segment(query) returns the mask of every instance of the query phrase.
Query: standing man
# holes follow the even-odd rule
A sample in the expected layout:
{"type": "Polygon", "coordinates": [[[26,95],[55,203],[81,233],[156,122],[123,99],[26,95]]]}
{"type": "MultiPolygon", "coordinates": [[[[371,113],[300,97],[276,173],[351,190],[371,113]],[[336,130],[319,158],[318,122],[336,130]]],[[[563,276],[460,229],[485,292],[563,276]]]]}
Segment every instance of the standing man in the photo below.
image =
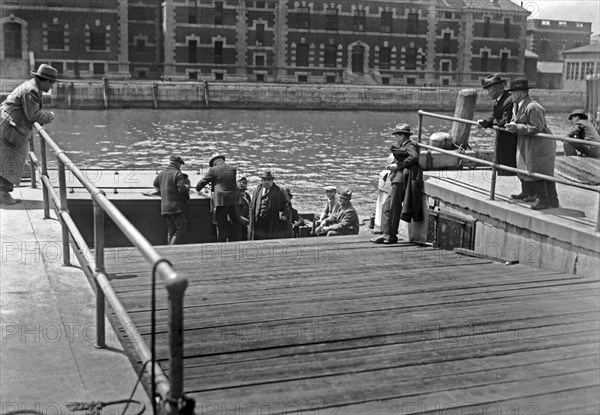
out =
{"type": "MultiPolygon", "coordinates": [[[[569,115],[568,120],[574,125],[567,134],[568,137],[595,142],[600,142],[600,136],[596,129],[588,119],[587,115],[583,109],[576,109],[569,115]]],[[[565,156],[576,156],[578,151],[583,156],[588,156],[598,158],[600,155],[600,148],[596,146],[575,143],[563,142],[563,145],[565,156]]]]}
{"type": "Polygon", "coordinates": [[[316,222],[317,226],[326,219],[330,216],[337,212],[340,208],[340,203],[336,194],[337,190],[335,186],[325,186],[324,189],[326,193],[327,200],[325,206],[316,222]]]}
{"type": "Polygon", "coordinates": [[[34,123],[47,124],[53,121],[55,115],[51,112],[42,111],[42,96],[44,92],[49,92],[57,81],[57,70],[49,65],[41,64],[37,72],[32,72],[34,77],[20,85],[11,92],[0,106],[0,205],[13,205],[22,201],[12,198],[10,193],[20,184],[24,165],[29,149],[29,142],[33,134],[32,129],[34,123]]]}
{"type": "Polygon", "coordinates": [[[248,179],[244,176],[238,180],[238,189],[240,193],[240,212],[241,220],[243,225],[242,227],[241,240],[248,240],[248,228],[250,221],[250,215],[251,195],[247,192],[248,184],[248,179]]]}
{"type": "MultiPolygon", "coordinates": [[[[506,128],[517,135],[518,140],[517,151],[517,167],[521,170],[550,176],[554,176],[554,167],[556,152],[556,140],[536,137],[534,135],[540,133],[551,134],[545,119],[545,110],[540,104],[529,96],[529,87],[527,79],[516,79],[511,82],[509,90],[512,94],[514,104],[513,117],[510,123],[506,124],[506,128]]],[[[559,203],[556,190],[555,182],[536,178],[518,173],[519,180],[534,189],[538,200],[530,206],[533,210],[540,210],[559,207],[559,203]]]]}
{"type": "MultiPolygon", "coordinates": [[[[513,101],[510,92],[505,89],[505,80],[502,79],[499,74],[494,74],[485,78],[482,82],[482,87],[487,93],[489,97],[494,103],[492,114],[486,119],[481,119],[477,121],[480,127],[485,128],[491,128],[495,126],[503,128],[511,121],[513,108],[513,101]]],[[[506,131],[496,130],[495,151],[495,162],[499,164],[516,168],[516,159],[517,139],[516,135],[506,131]]],[[[498,170],[498,176],[514,176],[515,173],[503,170],[498,170]]]]}
{"type": "Polygon", "coordinates": [[[158,175],[155,179],[153,185],[160,192],[161,198],[161,214],[165,220],[167,226],[168,244],[173,245],[181,242],[183,236],[188,232],[188,207],[190,183],[188,176],[180,171],[181,165],[185,164],[182,158],[179,156],[172,155],[169,160],[169,165],[163,170],[158,175]]]}
{"type": "Polygon", "coordinates": [[[352,197],[352,191],[349,189],[345,189],[339,194],[340,208],[334,214],[329,216],[319,227],[316,231],[317,234],[324,233],[328,236],[355,235],[359,233],[360,226],[358,214],[350,201],[352,197]]]}
{"type": "Polygon", "coordinates": [[[284,238],[290,238],[288,222],[290,218],[290,204],[288,196],[284,190],[274,183],[275,178],[270,171],[265,171],[261,178],[261,183],[254,192],[252,199],[250,213],[250,239],[257,240],[284,238]]]}
{"type": "Polygon", "coordinates": [[[206,185],[211,184],[212,188],[212,199],[216,214],[217,228],[217,238],[219,242],[232,241],[236,241],[240,240],[243,226],[240,214],[240,197],[236,180],[237,172],[236,168],[225,163],[225,156],[218,154],[209,159],[209,169],[203,178],[196,186],[196,189],[199,193],[206,185]]]}

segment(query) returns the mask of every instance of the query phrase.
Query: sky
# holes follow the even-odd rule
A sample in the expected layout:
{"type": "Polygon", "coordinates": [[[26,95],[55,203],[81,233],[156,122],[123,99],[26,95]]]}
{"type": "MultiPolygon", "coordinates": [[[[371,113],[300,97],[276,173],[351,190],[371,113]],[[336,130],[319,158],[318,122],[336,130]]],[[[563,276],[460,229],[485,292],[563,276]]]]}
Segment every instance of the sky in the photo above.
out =
{"type": "Polygon", "coordinates": [[[524,1],[511,0],[515,3],[521,5],[532,13],[529,18],[539,19],[560,20],[588,22],[592,22],[592,30],[594,36],[600,34],[600,1],[596,0],[565,1],[549,0],[522,0],[524,1]]]}

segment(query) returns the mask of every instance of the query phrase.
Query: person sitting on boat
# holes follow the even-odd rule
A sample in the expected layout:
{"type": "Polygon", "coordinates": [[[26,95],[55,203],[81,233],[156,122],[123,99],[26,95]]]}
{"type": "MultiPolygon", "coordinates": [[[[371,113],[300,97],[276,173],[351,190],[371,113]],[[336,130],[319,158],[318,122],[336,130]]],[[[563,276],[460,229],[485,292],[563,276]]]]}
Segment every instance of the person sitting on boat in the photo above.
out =
{"type": "Polygon", "coordinates": [[[180,171],[181,165],[185,164],[183,159],[180,156],[172,155],[169,160],[169,165],[156,176],[153,185],[161,196],[161,214],[165,220],[167,227],[167,241],[169,245],[182,243],[182,238],[188,231],[188,207],[190,183],[188,176],[180,171]]]}
{"type": "MultiPolygon", "coordinates": [[[[597,130],[589,120],[587,115],[583,109],[576,109],[569,115],[568,119],[573,125],[572,129],[567,133],[567,137],[575,138],[593,142],[600,142],[600,136],[597,130]]],[[[598,158],[600,155],[600,148],[596,146],[575,143],[563,142],[564,152],[565,156],[588,156],[598,158]]]]}
{"type": "Polygon", "coordinates": [[[316,225],[319,226],[326,219],[331,216],[335,213],[340,209],[340,203],[336,194],[337,190],[335,186],[325,186],[324,189],[326,194],[327,200],[324,208],[318,217],[316,221],[316,225]]]}
{"type": "Polygon", "coordinates": [[[237,183],[240,194],[240,215],[243,226],[241,236],[241,240],[248,240],[248,228],[250,221],[250,214],[249,216],[251,201],[251,195],[247,192],[248,184],[248,179],[244,176],[239,179],[237,183]]]}
{"type": "Polygon", "coordinates": [[[285,238],[291,237],[290,230],[288,225],[290,214],[290,205],[287,193],[274,182],[275,178],[271,171],[265,171],[261,178],[261,183],[254,192],[252,199],[250,211],[250,240],[259,240],[285,238]]]}
{"type": "Polygon", "coordinates": [[[352,205],[350,201],[352,197],[352,191],[349,189],[344,189],[339,195],[340,208],[335,212],[324,220],[314,232],[318,234],[326,234],[326,236],[355,235],[359,233],[359,217],[355,209],[352,205]]]}
{"type": "Polygon", "coordinates": [[[286,188],[285,190],[290,202],[290,222],[291,232],[294,238],[299,236],[299,230],[300,226],[305,226],[305,220],[299,216],[298,210],[293,207],[292,202],[293,195],[290,188],[286,188]]]}
{"type": "Polygon", "coordinates": [[[394,244],[398,242],[399,223],[401,219],[407,222],[413,221],[419,221],[423,219],[421,193],[423,178],[422,168],[419,163],[419,154],[416,144],[409,138],[412,134],[409,124],[397,124],[392,134],[399,141],[389,148],[394,156],[395,162],[386,166],[390,172],[390,179],[392,186],[387,224],[382,226],[383,235],[370,240],[375,243],[394,244]]]}

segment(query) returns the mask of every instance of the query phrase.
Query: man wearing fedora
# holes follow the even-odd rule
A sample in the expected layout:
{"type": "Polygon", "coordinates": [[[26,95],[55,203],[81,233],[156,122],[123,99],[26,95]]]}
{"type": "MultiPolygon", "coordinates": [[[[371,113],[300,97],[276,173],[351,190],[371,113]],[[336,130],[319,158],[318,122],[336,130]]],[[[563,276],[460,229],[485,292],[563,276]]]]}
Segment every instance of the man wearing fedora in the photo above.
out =
{"type": "Polygon", "coordinates": [[[332,215],[325,219],[315,231],[318,235],[322,233],[328,236],[355,235],[359,233],[360,228],[359,217],[355,209],[352,205],[350,201],[352,197],[352,191],[349,189],[344,189],[339,195],[340,209],[332,215]]]}
{"type": "Polygon", "coordinates": [[[161,214],[165,220],[167,227],[167,240],[169,245],[181,243],[184,235],[188,232],[189,210],[188,206],[190,183],[188,176],[181,172],[180,168],[185,163],[181,156],[175,155],[171,155],[169,161],[169,165],[157,175],[153,184],[155,188],[161,195],[161,214]]]}
{"type": "MultiPolygon", "coordinates": [[[[509,90],[512,94],[514,104],[513,111],[513,116],[510,123],[506,124],[506,128],[517,135],[517,165],[518,169],[550,176],[554,176],[554,167],[556,152],[556,140],[533,137],[539,133],[551,134],[545,119],[545,110],[539,103],[531,98],[529,94],[530,87],[526,79],[515,79],[510,84],[509,90]]],[[[537,202],[531,204],[531,209],[540,210],[559,207],[559,202],[555,182],[541,179],[522,174],[517,174],[525,190],[530,189],[537,197],[537,202]]],[[[524,199],[531,194],[529,192],[510,196],[516,199],[524,199]]]]}
{"type": "Polygon", "coordinates": [[[13,198],[10,193],[21,181],[23,169],[29,149],[29,142],[33,134],[32,128],[34,123],[47,124],[53,121],[54,113],[47,111],[42,111],[42,96],[44,92],[50,91],[54,84],[58,82],[56,69],[46,64],[41,64],[36,72],[30,72],[35,76],[20,85],[11,92],[0,106],[0,205],[13,205],[21,201],[13,198]]]}
{"type": "Polygon", "coordinates": [[[199,193],[206,185],[211,184],[212,190],[212,201],[216,216],[217,230],[217,238],[219,242],[232,241],[237,241],[242,239],[243,225],[241,217],[240,196],[237,181],[237,169],[229,164],[225,163],[225,156],[221,154],[216,154],[209,160],[209,169],[202,179],[196,184],[196,189],[199,193]]]}
{"type": "Polygon", "coordinates": [[[419,221],[423,219],[422,210],[422,169],[419,163],[419,154],[416,144],[409,138],[412,134],[409,124],[397,124],[392,134],[397,140],[396,144],[391,146],[390,149],[395,161],[386,167],[390,172],[389,179],[392,185],[391,194],[389,200],[389,212],[384,203],[382,222],[382,235],[370,240],[375,243],[394,244],[398,242],[398,227],[401,219],[408,222],[412,220],[419,221]]]}
{"type": "Polygon", "coordinates": [[[291,229],[289,225],[290,215],[290,202],[287,193],[274,182],[275,178],[271,171],[265,171],[261,177],[261,183],[254,192],[250,210],[250,240],[258,240],[288,238],[292,236],[290,233],[291,229]]]}
{"type": "MultiPolygon", "coordinates": [[[[568,119],[573,125],[572,129],[567,133],[567,137],[575,138],[588,141],[596,142],[600,142],[600,136],[597,130],[589,120],[587,115],[583,109],[576,109],[571,112],[568,119]]],[[[578,156],[577,151],[583,156],[588,156],[598,158],[600,155],[600,148],[596,146],[576,143],[563,142],[564,152],[565,156],[578,156]]]]}
{"type": "Polygon", "coordinates": [[[238,189],[240,193],[240,214],[242,225],[241,240],[248,240],[248,228],[250,221],[250,215],[251,195],[247,192],[248,186],[248,179],[244,176],[238,180],[238,189]]]}
{"type": "MultiPolygon", "coordinates": [[[[492,128],[495,126],[504,128],[506,124],[510,122],[512,117],[513,101],[510,92],[505,89],[505,82],[499,74],[494,74],[485,78],[482,82],[482,87],[487,93],[490,99],[494,101],[492,113],[489,118],[477,120],[480,127],[485,128],[492,128]]],[[[516,158],[517,138],[515,134],[501,130],[496,130],[495,151],[495,162],[499,164],[511,167],[516,168],[516,158]]],[[[503,170],[498,170],[498,176],[514,176],[515,173],[503,170]]]]}

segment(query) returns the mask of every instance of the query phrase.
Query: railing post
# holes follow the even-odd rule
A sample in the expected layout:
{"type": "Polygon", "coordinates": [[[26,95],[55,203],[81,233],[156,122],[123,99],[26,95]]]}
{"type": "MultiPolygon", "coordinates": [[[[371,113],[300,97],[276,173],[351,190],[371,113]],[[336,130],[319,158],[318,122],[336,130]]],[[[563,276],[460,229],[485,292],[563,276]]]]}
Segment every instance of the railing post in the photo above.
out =
{"type": "MultiPolygon", "coordinates": [[[[31,188],[37,188],[36,171],[35,165],[33,157],[29,154],[30,169],[31,181],[31,188]]],[[[32,134],[29,141],[30,147],[30,152],[33,153],[35,152],[33,135],[32,134]]]]}
{"type": "Polygon", "coordinates": [[[492,169],[491,185],[490,192],[490,200],[495,200],[495,190],[496,186],[497,172],[496,161],[495,159],[492,169]]]}
{"type": "Polygon", "coordinates": [[[600,202],[599,200],[598,208],[598,212],[596,224],[596,231],[599,232],[600,232],[600,202]]]}
{"type": "MultiPolygon", "coordinates": [[[[41,173],[43,177],[48,177],[47,166],[46,144],[44,138],[41,134],[39,135],[40,141],[41,168],[41,173]]],[[[49,193],[46,184],[42,179],[43,202],[44,214],[44,219],[50,219],[50,214],[49,193]]]]}
{"type": "Polygon", "coordinates": [[[421,143],[422,139],[422,127],[423,115],[420,110],[419,112],[418,127],[418,131],[417,142],[420,143],[421,143]]]}
{"type": "Polygon", "coordinates": [[[183,357],[184,351],[183,346],[184,342],[183,337],[183,306],[184,294],[187,283],[187,279],[175,284],[171,284],[167,287],[169,294],[169,315],[169,335],[170,357],[170,369],[169,373],[170,385],[170,396],[174,401],[184,396],[183,385],[183,357]]]}
{"type": "MultiPolygon", "coordinates": [[[[94,238],[95,260],[95,277],[99,273],[105,273],[104,257],[105,235],[105,228],[104,211],[94,198],[93,204],[94,214],[94,238]]],[[[96,293],[96,348],[106,348],[105,335],[105,295],[101,287],[94,278],[95,283],[96,293]]]]}
{"type": "Polygon", "coordinates": [[[58,162],[59,184],[60,206],[60,210],[61,214],[60,216],[62,228],[63,259],[63,265],[70,265],[70,256],[69,233],[68,228],[62,216],[62,212],[68,212],[67,201],[66,177],[65,174],[65,165],[59,158],[58,162]]]}

